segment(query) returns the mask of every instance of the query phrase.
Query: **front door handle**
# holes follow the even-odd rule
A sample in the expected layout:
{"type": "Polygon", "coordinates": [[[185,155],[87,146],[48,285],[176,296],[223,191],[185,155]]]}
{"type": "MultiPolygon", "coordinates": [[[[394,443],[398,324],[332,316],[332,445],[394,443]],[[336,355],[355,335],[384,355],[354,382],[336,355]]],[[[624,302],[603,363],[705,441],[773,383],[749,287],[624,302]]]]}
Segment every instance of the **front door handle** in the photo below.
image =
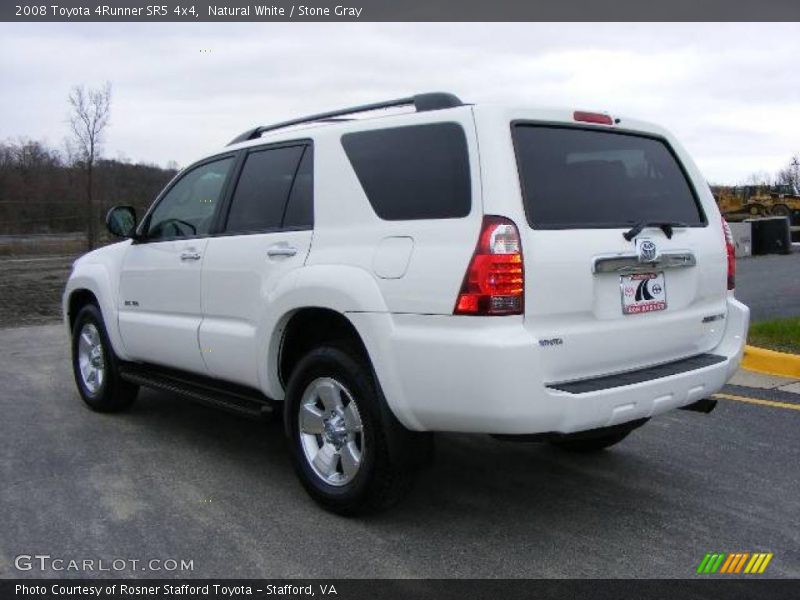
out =
{"type": "Polygon", "coordinates": [[[187,261],[189,260],[193,261],[201,259],[201,253],[194,251],[187,251],[180,254],[180,259],[183,261],[187,261]]]}
{"type": "Polygon", "coordinates": [[[285,245],[277,245],[270,247],[267,251],[268,257],[290,257],[296,255],[298,251],[296,247],[285,245]]]}

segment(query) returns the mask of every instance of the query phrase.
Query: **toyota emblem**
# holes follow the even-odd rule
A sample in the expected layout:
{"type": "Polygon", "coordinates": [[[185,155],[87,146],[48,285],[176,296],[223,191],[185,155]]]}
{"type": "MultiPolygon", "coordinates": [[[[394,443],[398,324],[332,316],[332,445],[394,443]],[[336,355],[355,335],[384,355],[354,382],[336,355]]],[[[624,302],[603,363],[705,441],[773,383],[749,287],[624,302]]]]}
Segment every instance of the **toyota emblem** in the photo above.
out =
{"type": "Polygon", "coordinates": [[[653,262],[657,257],[657,247],[653,241],[644,239],[646,240],[637,240],[638,261],[642,263],[653,262]]]}

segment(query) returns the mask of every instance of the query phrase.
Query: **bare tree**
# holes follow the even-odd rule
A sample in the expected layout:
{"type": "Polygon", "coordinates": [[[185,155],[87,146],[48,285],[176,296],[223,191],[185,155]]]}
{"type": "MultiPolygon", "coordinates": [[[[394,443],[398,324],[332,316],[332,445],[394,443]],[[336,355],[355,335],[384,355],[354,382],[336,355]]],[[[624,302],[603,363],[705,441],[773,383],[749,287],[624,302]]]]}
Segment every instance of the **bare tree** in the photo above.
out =
{"type": "Polygon", "coordinates": [[[766,171],[762,170],[755,172],[751,173],[745,180],[745,185],[760,186],[770,186],[772,183],[772,176],[766,171]]]}
{"type": "Polygon", "coordinates": [[[787,185],[793,186],[795,191],[800,191],[800,154],[793,156],[792,158],[787,166],[779,171],[776,176],[777,183],[787,185]]]}
{"type": "Polygon", "coordinates": [[[109,123],[111,96],[111,84],[107,81],[101,88],[93,89],[88,89],[82,85],[73,87],[69,95],[70,114],[69,121],[75,150],[85,176],[87,219],[87,244],[89,251],[96,246],[95,214],[93,198],[93,170],[103,142],[103,134],[109,123]]]}

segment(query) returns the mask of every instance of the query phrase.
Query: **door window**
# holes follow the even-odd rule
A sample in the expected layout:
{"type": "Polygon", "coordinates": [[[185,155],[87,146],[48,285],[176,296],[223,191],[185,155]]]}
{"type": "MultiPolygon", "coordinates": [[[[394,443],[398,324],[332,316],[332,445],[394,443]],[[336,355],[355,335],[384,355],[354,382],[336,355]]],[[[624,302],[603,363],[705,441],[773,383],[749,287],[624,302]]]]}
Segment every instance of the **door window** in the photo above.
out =
{"type": "Polygon", "coordinates": [[[312,148],[307,146],[300,163],[285,211],[282,225],[283,229],[301,230],[313,228],[313,179],[312,148]]]}
{"type": "Polygon", "coordinates": [[[203,164],[186,173],[168,191],[155,208],[150,216],[146,236],[149,241],[201,236],[206,235],[210,232],[214,218],[216,207],[221,199],[226,179],[233,162],[233,157],[228,157],[223,159],[203,164]]]}
{"type": "MultiPolygon", "coordinates": [[[[290,196],[294,197],[293,188],[297,188],[299,194],[304,192],[299,188],[305,187],[307,192],[311,191],[305,176],[298,187],[296,179],[304,152],[308,152],[304,146],[292,146],[275,148],[251,152],[246,158],[234,192],[225,230],[229,233],[241,233],[275,231],[282,229],[288,201],[290,196]]],[[[297,220],[292,209],[292,220],[297,220]]]]}

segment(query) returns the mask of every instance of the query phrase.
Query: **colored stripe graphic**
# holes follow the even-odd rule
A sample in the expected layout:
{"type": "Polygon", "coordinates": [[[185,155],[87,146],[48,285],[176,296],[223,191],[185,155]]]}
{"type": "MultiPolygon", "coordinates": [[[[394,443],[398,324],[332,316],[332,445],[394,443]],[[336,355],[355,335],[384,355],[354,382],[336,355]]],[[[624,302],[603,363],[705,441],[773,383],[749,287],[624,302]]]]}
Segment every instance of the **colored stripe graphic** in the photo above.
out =
{"type": "Polygon", "coordinates": [[[725,564],[720,572],[721,573],[730,573],[734,572],[736,568],[739,563],[741,557],[741,553],[729,553],[729,560],[725,564]]]}
{"type": "Polygon", "coordinates": [[[767,566],[773,557],[773,553],[758,553],[741,552],[737,553],[706,553],[696,571],[699,574],[713,574],[717,573],[722,574],[760,574],[764,572],[767,566]]]}
{"type": "Polygon", "coordinates": [[[716,573],[722,564],[726,556],[726,554],[724,553],[720,553],[718,558],[714,565],[713,565],[711,573],[716,573]]]}
{"type": "Polygon", "coordinates": [[[744,553],[740,555],[740,558],[736,566],[735,573],[739,573],[742,569],[744,565],[746,560],[749,556],[749,553],[744,553]]]}
{"type": "Polygon", "coordinates": [[[727,559],[724,563],[720,571],[720,573],[728,573],[732,564],[733,564],[734,560],[736,556],[735,554],[729,554],[727,559]]]}
{"type": "Polygon", "coordinates": [[[726,553],[715,553],[711,554],[707,554],[696,571],[699,573],[711,574],[716,573],[726,556],[726,553]]]}
{"type": "Polygon", "coordinates": [[[758,571],[759,574],[763,573],[771,560],[773,556],[773,553],[768,553],[765,558],[763,562],[762,562],[759,570],[758,571]]]}
{"type": "Polygon", "coordinates": [[[765,555],[757,553],[752,556],[750,561],[744,571],[747,575],[752,572],[757,573],[761,563],[765,555]]]}
{"type": "Polygon", "coordinates": [[[698,567],[696,573],[697,571],[698,574],[706,572],[704,570],[710,559],[711,555],[711,554],[707,553],[704,557],[699,566],[698,567]]]}

